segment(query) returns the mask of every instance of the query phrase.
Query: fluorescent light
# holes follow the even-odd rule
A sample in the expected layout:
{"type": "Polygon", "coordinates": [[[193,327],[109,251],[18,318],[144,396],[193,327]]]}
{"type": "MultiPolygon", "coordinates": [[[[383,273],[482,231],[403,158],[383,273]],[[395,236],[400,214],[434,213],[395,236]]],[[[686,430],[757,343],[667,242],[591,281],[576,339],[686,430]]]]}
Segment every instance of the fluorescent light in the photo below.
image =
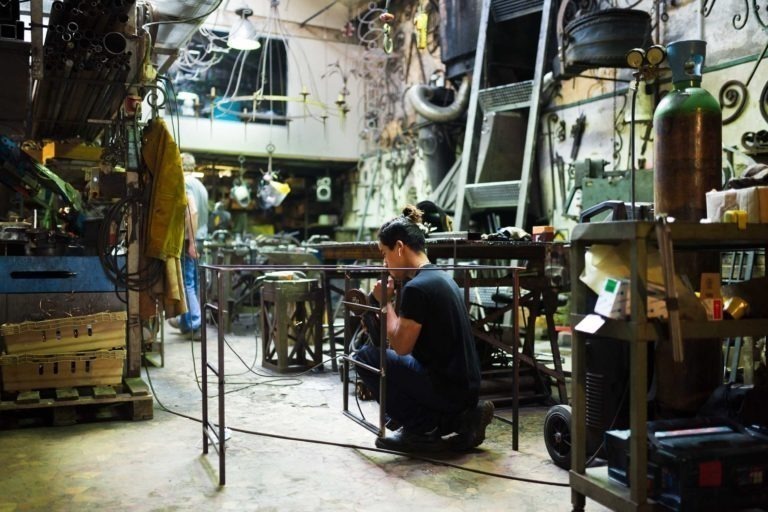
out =
{"type": "Polygon", "coordinates": [[[227,45],[231,48],[239,50],[257,50],[261,45],[258,39],[258,35],[256,30],[252,24],[247,18],[253,14],[252,10],[248,8],[241,8],[234,11],[241,17],[231,31],[227,40],[227,45]]]}

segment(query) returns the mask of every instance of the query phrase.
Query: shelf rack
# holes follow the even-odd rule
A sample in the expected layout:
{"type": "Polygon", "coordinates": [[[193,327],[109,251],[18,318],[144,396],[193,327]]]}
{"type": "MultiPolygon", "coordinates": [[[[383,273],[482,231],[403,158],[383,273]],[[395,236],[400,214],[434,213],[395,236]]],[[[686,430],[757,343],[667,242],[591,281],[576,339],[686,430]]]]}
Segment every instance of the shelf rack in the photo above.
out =
{"type": "MultiPolygon", "coordinates": [[[[630,342],[630,456],[629,481],[644,483],[627,487],[608,478],[606,467],[586,469],[586,406],[585,335],[573,328],[572,353],[572,418],[571,422],[572,460],[570,475],[573,512],[583,512],[587,496],[614,511],[641,511],[656,510],[657,506],[649,500],[646,486],[647,462],[647,417],[646,398],[648,378],[647,371],[648,352],[646,343],[655,341],[659,335],[658,325],[649,323],[645,314],[647,267],[649,250],[657,251],[653,222],[622,221],[606,223],[582,224],[575,227],[571,239],[572,310],[571,323],[574,327],[586,314],[587,287],[578,278],[585,267],[585,252],[592,244],[618,244],[627,241],[630,245],[630,295],[640,299],[631,301],[631,321],[608,320],[594,335],[630,342]]],[[[736,224],[702,224],[677,222],[670,224],[670,235],[675,251],[721,251],[762,248],[768,245],[768,224],[751,224],[741,231],[736,224]]],[[[768,319],[744,319],[705,322],[682,322],[682,338],[701,338],[749,336],[759,337],[768,334],[768,319]]]]}

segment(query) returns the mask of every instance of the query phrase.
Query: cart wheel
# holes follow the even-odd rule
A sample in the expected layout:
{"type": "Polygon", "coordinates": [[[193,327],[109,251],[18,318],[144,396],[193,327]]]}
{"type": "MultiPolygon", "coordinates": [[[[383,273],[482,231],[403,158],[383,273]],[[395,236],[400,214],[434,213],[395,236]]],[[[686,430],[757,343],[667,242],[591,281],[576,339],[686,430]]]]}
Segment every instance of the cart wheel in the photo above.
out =
{"type": "Polygon", "coordinates": [[[570,406],[562,405],[557,405],[549,409],[545,417],[544,424],[544,439],[547,450],[554,464],[562,469],[569,470],[571,465],[571,410],[570,406]]]}

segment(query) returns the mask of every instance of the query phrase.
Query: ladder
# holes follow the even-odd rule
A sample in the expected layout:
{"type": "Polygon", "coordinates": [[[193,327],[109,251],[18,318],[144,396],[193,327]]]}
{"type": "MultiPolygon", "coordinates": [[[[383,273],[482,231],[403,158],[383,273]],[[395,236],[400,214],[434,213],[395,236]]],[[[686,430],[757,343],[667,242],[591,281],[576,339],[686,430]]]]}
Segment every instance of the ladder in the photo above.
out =
{"type": "Polygon", "coordinates": [[[525,228],[533,170],[535,166],[536,142],[540,108],[539,104],[549,40],[549,32],[554,18],[552,14],[553,0],[482,0],[480,23],[466,127],[462,152],[454,178],[455,188],[454,221],[462,229],[466,229],[465,203],[471,210],[516,208],[515,226],[525,228]],[[520,179],[503,181],[478,182],[479,168],[475,173],[474,183],[467,183],[471,166],[478,164],[472,161],[473,144],[478,116],[478,107],[482,108],[485,115],[528,108],[528,114],[520,179]],[[485,89],[481,89],[486,48],[488,27],[491,13],[498,22],[541,11],[541,20],[533,79],[485,89]]]}

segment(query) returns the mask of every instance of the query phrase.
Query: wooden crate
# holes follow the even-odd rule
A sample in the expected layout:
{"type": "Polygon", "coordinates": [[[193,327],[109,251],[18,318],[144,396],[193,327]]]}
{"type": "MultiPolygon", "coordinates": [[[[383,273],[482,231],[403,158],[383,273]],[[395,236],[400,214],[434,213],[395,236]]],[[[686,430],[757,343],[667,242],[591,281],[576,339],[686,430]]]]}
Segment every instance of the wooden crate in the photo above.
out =
{"type": "Polygon", "coordinates": [[[27,354],[64,354],[95,350],[106,350],[126,347],[126,323],[127,315],[125,311],[105,312],[88,315],[37,321],[0,325],[0,334],[4,337],[5,352],[12,355],[27,354]]]}
{"type": "Polygon", "coordinates": [[[0,356],[0,370],[2,374],[3,390],[7,392],[11,391],[34,390],[83,386],[116,385],[121,384],[126,353],[124,349],[115,349],[111,350],[100,350],[67,354],[45,355],[32,355],[28,354],[0,356]]]}

